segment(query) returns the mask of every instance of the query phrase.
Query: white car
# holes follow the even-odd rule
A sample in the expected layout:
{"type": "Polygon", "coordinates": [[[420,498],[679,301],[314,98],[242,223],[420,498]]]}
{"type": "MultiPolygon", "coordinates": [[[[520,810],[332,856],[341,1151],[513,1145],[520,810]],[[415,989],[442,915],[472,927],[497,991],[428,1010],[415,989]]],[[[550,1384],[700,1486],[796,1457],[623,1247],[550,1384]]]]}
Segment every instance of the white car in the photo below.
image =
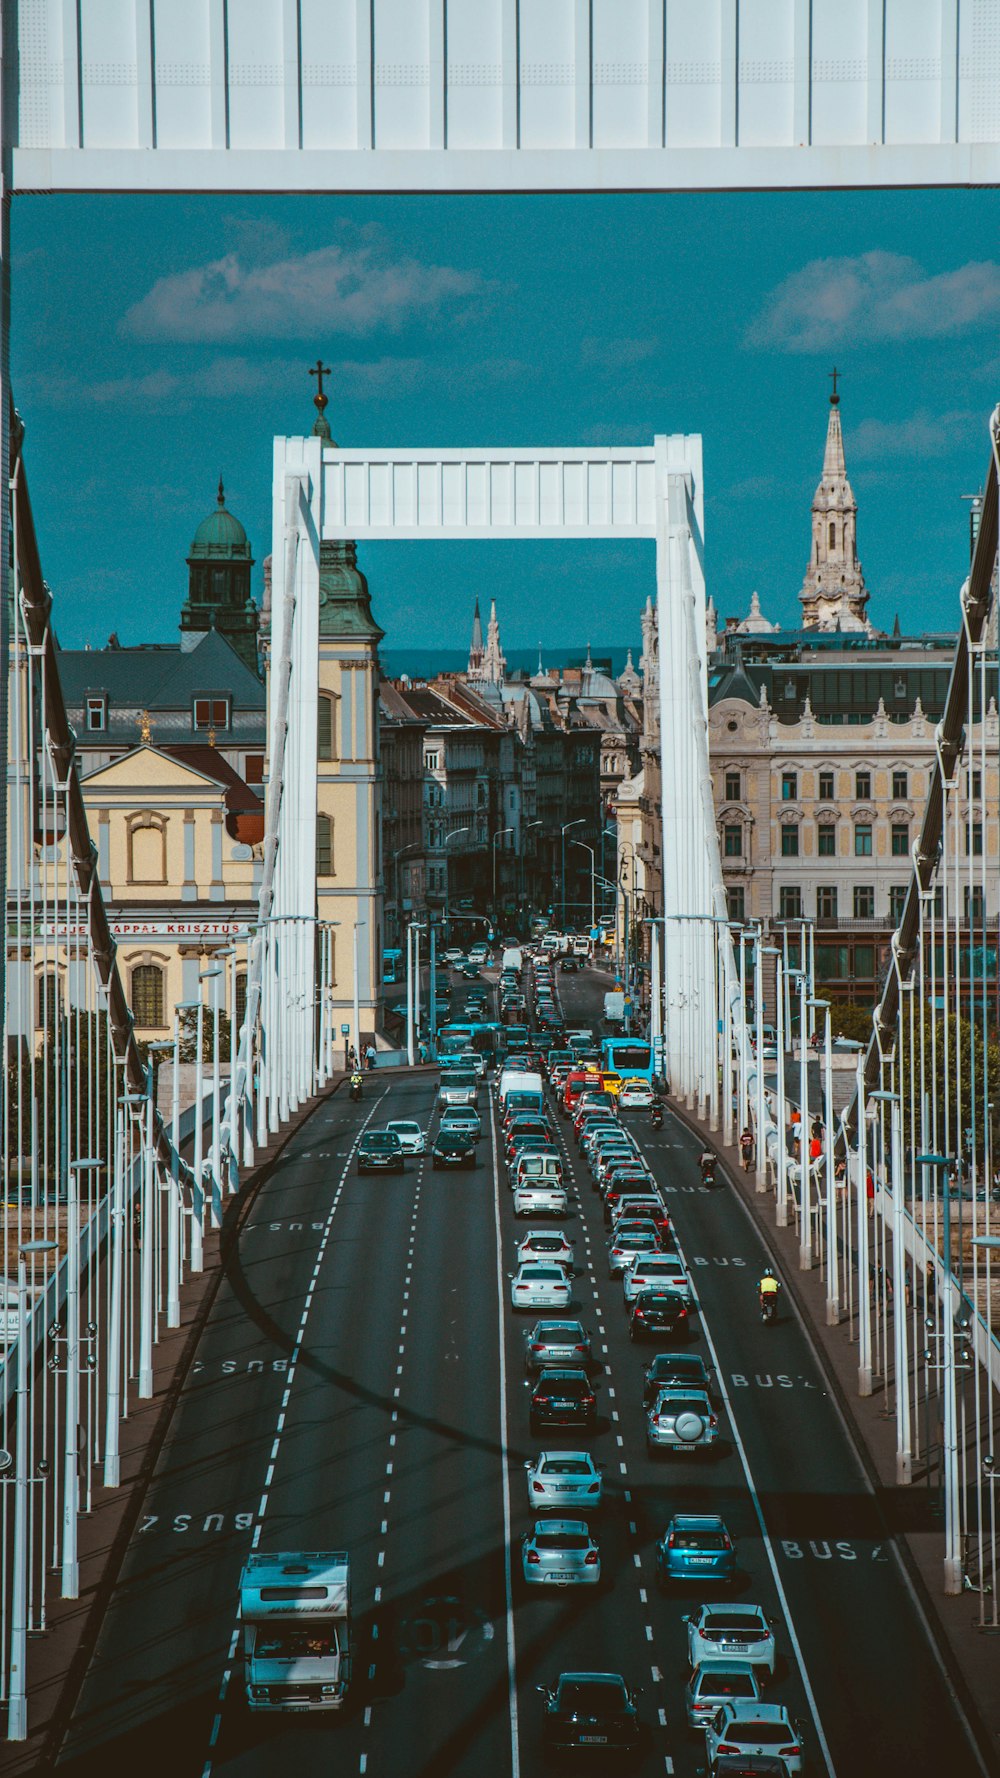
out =
{"type": "Polygon", "coordinates": [[[517,1264],[521,1265],[529,1261],[536,1260],[562,1264],[572,1273],[574,1266],[574,1249],[560,1229],[538,1229],[529,1231],[517,1245],[517,1264]]]}
{"type": "Polygon", "coordinates": [[[442,954],[442,961],[450,963],[459,963],[464,961],[464,954],[460,947],[453,946],[448,946],[442,954]]]}
{"type": "Polygon", "coordinates": [[[452,1107],[445,1110],[441,1116],[439,1130],[441,1134],[456,1133],[469,1136],[477,1142],[482,1136],[482,1125],[478,1112],[472,1107],[452,1107]]]}
{"type": "Polygon", "coordinates": [[[623,1273],[624,1304],[629,1305],[641,1290],[650,1288],[671,1289],[687,1303],[691,1300],[690,1285],[682,1264],[675,1256],[653,1253],[648,1255],[637,1255],[623,1273]]]}
{"type": "Polygon", "coordinates": [[[648,1081],[636,1078],[628,1078],[623,1081],[618,1094],[618,1105],[623,1108],[647,1108],[652,1105],[654,1096],[651,1085],[648,1081]]]}
{"type": "Polygon", "coordinates": [[[757,1669],[749,1662],[736,1660],[731,1657],[706,1659],[689,1677],[685,1690],[685,1706],[689,1727],[703,1730],[724,1703],[735,1700],[757,1702],[761,1697],[761,1683],[757,1669]]]}
{"type": "Polygon", "coordinates": [[[545,1214],[561,1217],[569,1215],[569,1204],[567,1192],[563,1186],[539,1181],[526,1181],[514,1187],[513,1206],[515,1216],[527,1216],[545,1214]]]}
{"type": "Polygon", "coordinates": [[[600,1507],[603,1499],[603,1477],[588,1451],[543,1452],[533,1461],[525,1461],[528,1505],[532,1512],[555,1509],[563,1512],[570,1508],[576,1513],[594,1511],[600,1507]]]}
{"type": "Polygon", "coordinates": [[[517,1310],[535,1308],[567,1309],[572,1301],[573,1287],[563,1266],[546,1262],[533,1261],[520,1264],[516,1273],[510,1275],[510,1298],[512,1307],[517,1310]]]}
{"type": "Polygon", "coordinates": [[[732,1656],[764,1669],[771,1678],[774,1674],[776,1657],[775,1640],[770,1621],[760,1605],[740,1602],[716,1605],[704,1604],[686,1618],[689,1666],[694,1670],[706,1659],[724,1656],[732,1656]]]}
{"type": "Polygon", "coordinates": [[[784,1771],[791,1775],[802,1773],[804,1765],[802,1738],[785,1705],[774,1703],[765,1703],[741,1699],[723,1703],[706,1724],[705,1742],[709,1767],[713,1768],[720,1754],[731,1753],[747,1758],[764,1756],[782,1761],[784,1771]]]}
{"type": "Polygon", "coordinates": [[[483,942],[479,941],[470,947],[468,954],[469,961],[481,966],[487,964],[490,959],[489,947],[483,942]]]}
{"type": "Polygon", "coordinates": [[[425,1134],[419,1123],[408,1120],[393,1120],[386,1124],[386,1129],[395,1133],[405,1154],[424,1154],[426,1146],[425,1134]]]}

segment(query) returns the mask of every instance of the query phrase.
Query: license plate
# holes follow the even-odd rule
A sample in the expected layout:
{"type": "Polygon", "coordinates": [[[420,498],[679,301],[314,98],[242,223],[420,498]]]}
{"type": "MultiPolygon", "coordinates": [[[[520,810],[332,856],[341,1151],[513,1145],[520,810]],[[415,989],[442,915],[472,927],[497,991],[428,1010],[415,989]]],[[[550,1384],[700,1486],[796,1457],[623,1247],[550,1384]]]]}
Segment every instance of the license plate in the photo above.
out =
{"type": "Polygon", "coordinates": [[[596,1745],[598,1744],[603,1745],[607,1744],[607,1737],[600,1735],[581,1735],[580,1740],[581,1744],[596,1745]]]}

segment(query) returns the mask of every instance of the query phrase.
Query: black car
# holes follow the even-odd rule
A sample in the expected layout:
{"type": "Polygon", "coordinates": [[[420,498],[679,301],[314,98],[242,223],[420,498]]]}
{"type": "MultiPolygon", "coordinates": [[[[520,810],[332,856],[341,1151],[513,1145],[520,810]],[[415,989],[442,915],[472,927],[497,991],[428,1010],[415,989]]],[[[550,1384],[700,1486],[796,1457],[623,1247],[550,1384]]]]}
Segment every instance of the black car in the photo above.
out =
{"type": "Polygon", "coordinates": [[[359,1174],[379,1170],[404,1171],[404,1154],[399,1138],[393,1131],[367,1131],[358,1142],[357,1161],[359,1174]]]}
{"type": "Polygon", "coordinates": [[[476,1142],[467,1132],[447,1131],[438,1134],[431,1151],[433,1169],[449,1168],[474,1167],[476,1163],[476,1142]]]}
{"type": "Polygon", "coordinates": [[[530,1405],[530,1428],[533,1434],[544,1427],[568,1426],[592,1429],[596,1423],[596,1399],[593,1386],[585,1370],[580,1367],[547,1367],[540,1371],[531,1388],[530,1405]]]}
{"type": "Polygon", "coordinates": [[[673,1339],[686,1342],[690,1337],[689,1310],[677,1292],[652,1288],[639,1290],[629,1306],[629,1334],[633,1341],[648,1338],[673,1339]]]}
{"type": "Polygon", "coordinates": [[[710,1400],[714,1400],[710,1373],[701,1354],[661,1353],[656,1355],[646,1367],[643,1388],[643,1408],[650,1408],[660,1389],[666,1387],[677,1387],[704,1390],[710,1400]]]}
{"type": "Polygon", "coordinates": [[[778,1756],[732,1754],[719,1756],[713,1768],[712,1778],[789,1778],[786,1762],[778,1756]]]}
{"type": "Polygon", "coordinates": [[[600,1752],[604,1750],[637,1751],[640,1745],[640,1725],[633,1695],[620,1675],[608,1673],[566,1672],[560,1675],[554,1687],[537,1687],[545,1699],[543,1737],[547,1748],[553,1752],[565,1750],[600,1752]]]}
{"type": "Polygon", "coordinates": [[[572,955],[565,955],[560,962],[560,969],[561,973],[577,973],[579,966],[576,957],[572,955]]]}

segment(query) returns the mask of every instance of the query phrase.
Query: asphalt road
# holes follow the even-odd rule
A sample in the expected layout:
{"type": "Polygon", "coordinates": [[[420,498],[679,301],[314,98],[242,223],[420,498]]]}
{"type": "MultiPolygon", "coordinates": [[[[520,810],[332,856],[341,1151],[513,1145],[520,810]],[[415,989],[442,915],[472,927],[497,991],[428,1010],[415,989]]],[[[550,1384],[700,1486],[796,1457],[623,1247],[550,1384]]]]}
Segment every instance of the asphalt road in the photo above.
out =
{"type": "MultiPolygon", "coordinates": [[[[588,1443],[604,1469],[609,1499],[599,1522],[604,1585],[540,1598],[518,1583],[518,1541],[530,1522],[523,1465],[533,1452],[523,1368],[523,1321],[509,1308],[506,1287],[519,1230],[492,1137],[487,1092],[480,1093],[485,1130],[475,1171],[445,1175],[412,1158],[403,1176],[358,1176],[351,1150],[363,1124],[407,1115],[434,1129],[435,1076],[388,1074],[367,1079],[364,1103],[330,1096],[288,1146],[245,1226],[174,1419],[62,1750],[60,1769],[76,1775],[170,1770],[173,1777],[329,1771],[403,1778],[512,1778],[541,1771],[539,1684],[572,1667],[617,1669],[638,1686],[649,1737],[640,1773],[695,1774],[705,1754],[683,1723],[684,1616],[698,1594],[661,1596],[654,1581],[653,1544],[674,1510],[721,1511],[739,1544],[738,1597],[759,1601],[776,1619],[780,1667],[773,1693],[803,1722],[810,1772],[846,1777],[980,1771],[807,1336],[787,1309],[775,1327],[760,1326],[753,1286],[764,1251],[735,1193],[698,1186],[695,1142],[672,1117],[655,1133],[643,1122],[643,1145],[664,1189],[701,1304],[693,1348],[717,1363],[727,1436],[718,1456],[648,1459],[639,1398],[644,1357],[627,1339],[620,1284],[607,1276],[601,1208],[564,1122],[575,1202],[568,1231],[577,1248],[577,1303],[602,1359],[599,1430],[588,1443]],[[255,1536],[261,1548],[350,1549],[358,1650],[351,1706],[340,1716],[250,1716],[242,1698],[236,1628],[238,1575],[255,1536]]],[[[588,975],[560,980],[567,1015],[595,1024],[603,985],[588,975]]]]}

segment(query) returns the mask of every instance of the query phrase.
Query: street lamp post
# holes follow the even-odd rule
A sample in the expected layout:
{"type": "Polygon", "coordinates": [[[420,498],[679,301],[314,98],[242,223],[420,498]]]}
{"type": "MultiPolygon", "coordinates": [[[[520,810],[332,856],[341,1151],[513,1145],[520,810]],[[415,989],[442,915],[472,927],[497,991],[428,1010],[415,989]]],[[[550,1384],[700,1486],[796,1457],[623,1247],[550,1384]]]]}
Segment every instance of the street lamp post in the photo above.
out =
{"type": "Polygon", "coordinates": [[[806,971],[798,971],[800,1011],[799,1017],[800,1077],[800,1136],[799,1140],[800,1186],[799,1264],[801,1270],[810,1270],[813,1264],[811,1185],[810,1181],[811,1139],[809,1128],[809,1094],[807,1020],[806,1016],[808,1001],[806,971]]]}
{"type": "MultiPolygon", "coordinates": [[[[219,1027],[217,989],[211,989],[213,1001],[212,1105],[212,1120],[209,1150],[209,1165],[212,1227],[221,1227],[221,1197],[217,1172],[220,1110],[219,1067],[219,1027]]],[[[214,965],[198,974],[199,985],[206,981],[216,981],[223,973],[221,966],[214,965]]],[[[204,1004],[199,1006],[198,1025],[198,1062],[201,1062],[204,1031],[204,1004]]],[[[200,1126],[202,1116],[200,1092],[195,1115],[200,1126]]]]}
{"type": "MultiPolygon", "coordinates": [[[[448,937],[450,912],[450,868],[446,857],[444,863],[444,910],[443,929],[446,937],[448,937]]],[[[442,848],[445,853],[451,841],[471,831],[468,825],[464,825],[449,832],[445,837],[442,848]]]]}
{"type": "Polygon", "coordinates": [[[869,1102],[888,1104],[890,1111],[890,1176],[893,1211],[893,1345],[895,1380],[897,1446],[896,1457],[896,1485],[908,1485],[912,1479],[912,1461],[909,1390],[909,1359],[905,1283],[906,1259],[904,1241],[902,1133],[902,1113],[899,1094],[876,1091],[869,1094],[869,1102]]]}
{"type": "Polygon", "coordinates": [[[566,847],[565,836],[567,831],[576,826],[586,824],[586,817],[580,817],[561,825],[561,881],[560,885],[561,893],[561,928],[564,933],[566,929],[566,847]]]}
{"type": "Polygon", "coordinates": [[[596,850],[587,843],[574,840],[571,844],[587,851],[590,856],[591,862],[591,931],[596,927],[596,850]]]}
{"type": "Polygon", "coordinates": [[[492,895],[494,916],[497,920],[498,930],[501,929],[498,917],[497,894],[497,849],[496,844],[497,840],[514,831],[513,826],[507,826],[497,831],[491,836],[492,859],[492,895]]]}
{"type": "Polygon", "coordinates": [[[55,1251],[57,1242],[39,1239],[22,1242],[18,1252],[18,1328],[17,1351],[15,1484],[8,1710],[8,1740],[23,1741],[27,1737],[26,1672],[28,1552],[27,1547],[28,1521],[29,1458],[28,1403],[29,1370],[27,1347],[27,1257],[55,1251]]]}
{"type": "Polygon", "coordinates": [[[521,900],[530,907],[527,890],[527,848],[524,842],[524,838],[529,830],[541,827],[544,823],[539,819],[534,819],[522,825],[521,866],[521,900]]]}
{"type": "Polygon", "coordinates": [[[837,1242],[835,1172],[833,1125],[832,1083],[832,1035],[830,1002],[825,999],[812,998],[809,1003],[811,1008],[825,1011],[824,1042],[824,1082],[825,1116],[824,1129],[826,1261],[827,1265],[826,1324],[832,1326],[838,1325],[840,1318],[839,1252],[837,1242]]]}
{"type": "Polygon", "coordinates": [[[917,1154],[916,1164],[939,1170],[943,1187],[943,1258],[944,1290],[938,1295],[941,1302],[943,1356],[941,1368],[944,1382],[943,1479],[945,1531],[944,1578],[943,1591],[948,1595],[959,1595],[962,1590],[961,1519],[956,1372],[955,1318],[959,1303],[951,1262],[951,1244],[949,1173],[953,1157],[939,1154],[917,1154]]]}

